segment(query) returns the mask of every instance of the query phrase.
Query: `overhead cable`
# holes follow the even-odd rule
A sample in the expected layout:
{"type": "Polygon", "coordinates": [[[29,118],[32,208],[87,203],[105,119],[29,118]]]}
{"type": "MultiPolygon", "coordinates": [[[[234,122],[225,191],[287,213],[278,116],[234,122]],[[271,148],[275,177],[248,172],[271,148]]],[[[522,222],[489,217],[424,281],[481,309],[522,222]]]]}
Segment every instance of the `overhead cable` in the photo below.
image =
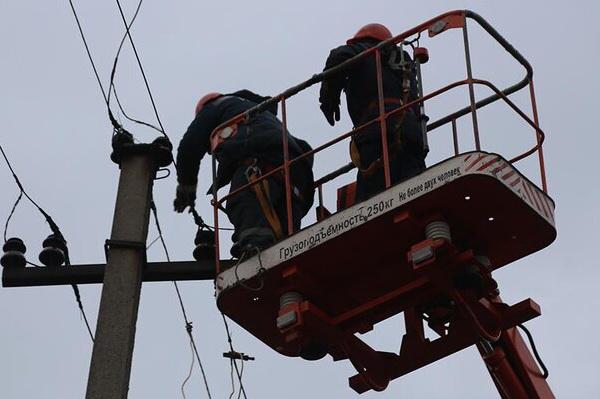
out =
{"type": "MultiPolygon", "coordinates": [[[[130,31],[130,26],[128,25],[119,0],[116,0],[117,5],[124,25],[126,29],[126,34],[132,46],[133,51],[142,75],[151,103],[155,115],[160,128],[161,133],[167,138],[168,138],[161,120],[156,106],[155,101],[153,96],[145,73],[138,53],[130,31]]],[[[141,6],[141,0],[140,3],[141,6]]]]}
{"type": "Polygon", "coordinates": [[[70,5],[74,16],[82,39],[89,59],[99,86],[106,104],[108,105],[108,98],[100,79],[97,69],[92,56],[84,33],[76,10],[73,4],[72,0],[69,0],[70,5]]]}
{"type": "MultiPolygon", "coordinates": [[[[179,302],[183,317],[184,318],[186,331],[189,337],[191,346],[198,362],[204,382],[208,397],[212,399],[206,375],[196,345],[192,332],[193,327],[192,322],[188,320],[187,314],[179,288],[177,282],[173,281],[174,286],[179,302]]],[[[151,201],[151,208],[160,241],[164,250],[167,261],[169,264],[171,261],[159,221],[156,207],[153,198],[151,201]]],[[[182,385],[182,393],[183,391],[183,386],[187,380],[182,385]]]]}
{"type": "MultiPolygon", "coordinates": [[[[241,372],[238,366],[236,361],[232,358],[233,362],[233,366],[234,366],[240,388],[240,391],[238,395],[238,399],[240,397],[239,394],[243,394],[244,398],[247,399],[247,398],[244,386],[243,387],[242,375],[243,369],[241,372]]],[[[232,339],[227,321],[225,315],[221,313],[224,324],[226,330],[227,338],[231,353],[237,353],[233,346],[232,339]]],[[[243,363],[243,356],[241,356],[242,360],[243,363]]]]}
{"type": "MultiPolygon", "coordinates": [[[[16,174],[2,146],[0,144],[0,151],[20,191],[19,195],[11,210],[8,218],[5,224],[4,235],[4,240],[6,241],[8,225],[13,214],[22,197],[25,196],[38,210],[44,217],[54,235],[58,238],[66,242],[63,235],[58,226],[54,221],[51,216],[34,201],[25,190],[20,180],[16,174]]],[[[78,307],[80,311],[86,326],[92,342],[94,341],[94,337],[84,309],[79,290],[77,284],[71,284],[78,307]]],[[[70,266],[70,261],[68,249],[65,252],[65,263],[67,267],[70,266]]],[[[26,262],[35,266],[39,266],[30,262],[26,262]]]]}
{"type": "Polygon", "coordinates": [[[137,17],[141,8],[143,0],[140,0],[137,5],[136,9],[132,18],[126,26],[126,33],[124,33],[117,50],[111,71],[107,102],[110,109],[111,93],[114,93],[115,98],[121,112],[126,118],[132,122],[146,126],[155,130],[162,134],[163,132],[161,129],[151,124],[131,117],[126,113],[117,93],[117,91],[114,83],[116,71],[117,66],[122,48],[127,37],[127,33],[131,28],[137,17]]]}

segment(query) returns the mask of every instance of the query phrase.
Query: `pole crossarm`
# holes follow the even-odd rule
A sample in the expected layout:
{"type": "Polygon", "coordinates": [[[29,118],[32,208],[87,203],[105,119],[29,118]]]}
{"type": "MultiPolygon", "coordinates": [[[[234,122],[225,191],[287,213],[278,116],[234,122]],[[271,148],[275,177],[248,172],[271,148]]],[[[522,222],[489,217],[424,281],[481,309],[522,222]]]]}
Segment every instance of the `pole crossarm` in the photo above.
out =
{"type": "MultiPolygon", "coordinates": [[[[51,268],[45,267],[3,268],[2,277],[2,287],[24,287],[81,284],[101,284],[104,278],[105,264],[85,264],[66,267],[51,268]]],[[[215,280],[215,261],[175,261],[173,262],[147,262],[142,273],[142,282],[204,280],[215,280]]],[[[233,266],[234,260],[220,260],[221,264],[226,268],[233,266]]]]}

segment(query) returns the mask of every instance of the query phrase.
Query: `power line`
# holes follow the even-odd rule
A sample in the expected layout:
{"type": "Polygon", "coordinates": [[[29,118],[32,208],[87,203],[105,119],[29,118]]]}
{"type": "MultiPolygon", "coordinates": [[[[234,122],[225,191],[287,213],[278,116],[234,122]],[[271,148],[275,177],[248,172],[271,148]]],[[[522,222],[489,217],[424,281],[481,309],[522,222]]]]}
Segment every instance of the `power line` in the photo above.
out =
{"type": "Polygon", "coordinates": [[[8,217],[7,216],[6,222],[4,227],[4,231],[3,235],[4,241],[5,243],[7,240],[7,232],[10,221],[17,207],[23,196],[23,192],[21,190],[17,198],[12,207],[8,217]]]}
{"type": "MultiPolygon", "coordinates": [[[[71,286],[73,290],[76,300],[77,303],[85,324],[89,335],[92,342],[95,342],[94,336],[91,329],[87,316],[84,310],[83,305],[81,298],[79,289],[77,285],[76,284],[72,284],[71,286]]],[[[70,263],[68,260],[68,255],[66,255],[68,264],[67,262],[66,265],[70,267],[70,263]]]]}
{"type": "Polygon", "coordinates": [[[228,399],[232,399],[234,394],[235,394],[234,372],[234,369],[233,364],[234,360],[232,357],[230,360],[230,370],[231,388],[232,390],[228,398],[228,399]]]}
{"type": "MultiPolygon", "coordinates": [[[[242,386],[242,380],[244,369],[244,362],[243,355],[240,359],[241,363],[241,367],[239,379],[240,385],[241,388],[242,386]]],[[[238,391],[238,395],[237,399],[240,399],[241,395],[242,392],[244,392],[240,389],[239,393],[238,391]]]]}
{"type": "Polygon", "coordinates": [[[97,69],[84,33],[76,10],[73,4],[72,0],[68,0],[77,25],[83,43],[89,60],[93,69],[93,71],[103,96],[105,102],[107,106],[107,108],[109,119],[113,127],[113,133],[116,131],[126,131],[121,125],[115,118],[111,111],[109,103],[109,99],[103,86],[97,69]]]}
{"type": "Polygon", "coordinates": [[[32,199],[24,189],[24,188],[13,168],[2,146],[0,144],[0,150],[7,165],[17,185],[20,190],[20,193],[26,197],[40,212],[45,218],[52,230],[58,229],[58,227],[47,213],[32,199]]]}
{"type": "Polygon", "coordinates": [[[107,107],[110,121],[115,131],[126,131],[123,127],[115,118],[112,112],[110,105],[111,92],[113,91],[120,110],[126,118],[131,121],[151,128],[159,132],[168,138],[161,121],[144,71],[136,48],[130,33],[130,29],[137,17],[141,7],[143,0],[139,1],[133,17],[129,23],[126,22],[120,3],[118,3],[120,13],[125,25],[126,31],[119,45],[112,68],[109,89],[107,94],[102,84],[86,38],[76,10],[73,4],[72,0],[69,1],[75,19],[90,62],[107,107]],[[121,51],[126,37],[130,40],[148,92],[149,94],[153,109],[160,126],[159,128],[149,123],[130,117],[124,109],[118,96],[114,82],[114,78],[119,57],[121,51]]]}
{"type": "Polygon", "coordinates": [[[195,362],[194,350],[193,349],[192,343],[190,340],[190,347],[192,351],[192,358],[188,374],[187,376],[182,383],[181,388],[181,392],[184,399],[186,399],[185,391],[184,389],[186,384],[189,380],[191,377],[193,369],[195,362]]]}
{"type": "MultiPolygon", "coordinates": [[[[198,362],[204,382],[208,397],[212,399],[207,379],[196,345],[192,332],[193,327],[192,322],[188,320],[187,314],[179,288],[177,282],[173,281],[176,292],[179,302],[183,317],[184,318],[186,331],[189,337],[192,348],[198,362]]],[[[155,223],[159,236],[162,245],[168,262],[171,262],[168,250],[167,248],[159,221],[156,207],[153,198],[151,201],[151,208],[155,223]]]]}
{"type": "MultiPolygon", "coordinates": [[[[162,133],[166,138],[168,138],[163,125],[160,118],[147,78],[145,73],[138,53],[130,31],[130,26],[128,26],[126,19],[124,14],[119,0],[116,1],[121,17],[126,29],[126,34],[131,44],[139,67],[151,102],[154,112],[162,133]]],[[[141,0],[140,1],[141,6],[141,0]]]]}
{"type": "Polygon", "coordinates": [[[125,111],[118,96],[116,88],[114,82],[119,57],[125,41],[127,37],[127,33],[131,28],[137,17],[141,8],[143,0],[140,0],[137,6],[133,16],[129,23],[126,26],[126,32],[123,36],[118,47],[113,64],[111,72],[108,96],[108,104],[110,108],[111,93],[114,93],[114,95],[120,110],[125,117],[132,122],[146,126],[155,130],[161,133],[164,133],[161,129],[149,123],[130,117],[125,111]]]}
{"type": "MultiPolygon", "coordinates": [[[[7,231],[9,222],[21,199],[24,196],[33,204],[44,217],[49,225],[54,235],[58,238],[66,242],[62,233],[57,225],[49,214],[44,210],[29,196],[15,172],[2,146],[0,144],[0,151],[13,177],[15,182],[19,189],[20,193],[12,208],[8,218],[5,224],[4,235],[4,239],[6,242],[7,231]]],[[[73,290],[77,304],[83,318],[92,342],[94,342],[94,337],[84,309],[79,290],[77,285],[73,284],[72,285],[73,290]]],[[[69,255],[68,249],[65,250],[65,263],[67,267],[71,265],[69,255]]],[[[38,268],[39,266],[27,261],[38,268]]]]}
{"type": "Polygon", "coordinates": [[[106,104],[108,105],[108,98],[100,79],[97,69],[92,56],[86,39],[77,13],[72,1],[73,0],[69,0],[70,5],[77,24],[80,35],[82,39],[89,59],[99,86],[106,104]]]}
{"type": "MultiPolygon", "coordinates": [[[[237,365],[237,363],[232,357],[233,363],[240,387],[240,393],[243,394],[244,398],[247,399],[246,393],[243,385],[242,378],[242,374],[237,365]]],[[[224,324],[226,330],[228,343],[232,354],[237,353],[233,346],[232,339],[227,321],[225,315],[221,313],[224,324]]],[[[242,358],[243,362],[243,356],[239,356],[242,358]]]]}

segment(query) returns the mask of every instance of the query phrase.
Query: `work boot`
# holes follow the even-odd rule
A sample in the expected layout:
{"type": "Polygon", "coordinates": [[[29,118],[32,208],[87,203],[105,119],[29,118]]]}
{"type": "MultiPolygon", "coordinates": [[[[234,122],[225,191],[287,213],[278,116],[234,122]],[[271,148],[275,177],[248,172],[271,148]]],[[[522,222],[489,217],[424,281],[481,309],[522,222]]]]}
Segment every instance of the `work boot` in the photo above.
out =
{"type": "Polygon", "coordinates": [[[259,250],[263,250],[269,247],[275,243],[275,238],[271,229],[267,228],[251,228],[243,231],[238,235],[239,240],[233,244],[230,252],[233,257],[238,259],[244,255],[250,256],[255,254],[259,250]]]}
{"type": "Polygon", "coordinates": [[[230,252],[231,256],[236,259],[239,259],[242,253],[240,244],[238,243],[240,242],[234,242],[231,247],[230,252]]]}

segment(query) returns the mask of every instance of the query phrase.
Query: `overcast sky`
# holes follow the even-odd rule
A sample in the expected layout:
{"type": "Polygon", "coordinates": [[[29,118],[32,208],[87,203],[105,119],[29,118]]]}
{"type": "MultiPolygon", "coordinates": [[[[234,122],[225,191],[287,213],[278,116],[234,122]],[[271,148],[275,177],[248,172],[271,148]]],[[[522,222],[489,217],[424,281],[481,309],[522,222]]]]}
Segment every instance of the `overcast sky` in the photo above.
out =
{"type": "MultiPolygon", "coordinates": [[[[382,22],[397,34],[449,9],[468,8],[478,12],[502,33],[533,65],[542,128],[548,133],[545,149],[550,194],[556,202],[558,238],[552,246],[496,272],[504,300],[512,304],[530,296],[542,306],[543,316],[528,323],[550,372],[549,383],[558,398],[600,398],[598,327],[600,299],[595,293],[600,272],[597,253],[599,192],[597,171],[599,66],[600,7],[596,1],[444,1],[311,1],[204,2],[187,0],[166,2],[147,0],[132,31],[166,130],[176,145],[191,120],[196,100],[207,92],[249,88],[265,94],[276,94],[320,71],[331,48],[342,43],[365,23],[382,22]]],[[[0,90],[0,140],[28,192],[53,216],[68,240],[73,264],[104,263],[103,242],[109,237],[119,170],[109,159],[111,130],[105,107],[67,1],[4,1],[0,2],[0,90]]],[[[80,398],[84,396],[92,347],[69,286],[0,289],[0,398],[80,398]]],[[[142,290],[129,398],[177,398],[192,357],[172,283],[147,283],[142,290]]],[[[349,398],[358,396],[347,385],[347,378],[355,373],[349,362],[333,363],[329,357],[314,363],[282,357],[232,322],[235,348],[256,357],[256,361],[245,365],[244,384],[249,398],[349,398]]],[[[364,398],[497,398],[497,393],[475,348],[470,348],[392,382],[385,392],[364,394],[364,398]]],[[[184,299],[214,398],[228,398],[231,388],[228,362],[220,356],[228,347],[210,282],[181,283],[184,299]]],[[[110,70],[123,29],[115,2],[75,2],[104,84],[108,83],[110,70]]],[[[531,130],[499,105],[481,113],[482,147],[510,157],[533,145],[531,130]]],[[[174,176],[155,183],[154,194],[172,259],[190,261],[195,227],[190,218],[173,213],[174,176]]],[[[331,129],[318,110],[317,88],[310,88],[288,104],[290,129],[316,146],[351,127],[345,110],[342,114],[343,123],[331,129]]],[[[465,77],[459,33],[450,32],[423,44],[430,48],[430,63],[423,68],[426,91],[465,77]]],[[[522,78],[522,69],[477,28],[471,28],[474,76],[491,79],[501,88],[522,78]]],[[[127,112],[139,119],[156,123],[130,48],[125,45],[115,82],[127,112]]],[[[22,237],[28,246],[27,256],[34,261],[50,229],[33,207],[23,201],[10,224],[9,235],[22,237]]],[[[401,316],[378,325],[365,339],[384,350],[397,351],[404,330],[401,316]]],[[[19,191],[6,167],[0,166],[0,211],[2,226],[19,191]]],[[[436,163],[452,154],[448,129],[434,133],[428,164],[436,163]]],[[[466,103],[465,91],[458,91],[427,107],[433,118],[466,103]]],[[[317,159],[317,177],[346,162],[346,147],[341,147],[317,159]]],[[[87,313],[95,326],[101,286],[79,286],[87,313]]],[[[207,397],[197,367],[186,389],[188,399],[207,397]]],[[[461,150],[473,149],[468,123],[460,123],[461,150]]],[[[516,166],[539,184],[535,159],[516,166]]],[[[139,141],[151,141],[157,133],[127,124],[139,141]]],[[[200,193],[209,186],[209,169],[205,164],[200,177],[200,193]]],[[[149,260],[165,260],[158,244],[149,250],[149,260]]],[[[198,208],[209,221],[212,213],[201,195],[198,208]]],[[[332,208],[335,202],[333,186],[325,197],[332,208]]],[[[137,2],[122,3],[130,17],[137,2]]],[[[529,113],[525,95],[514,98],[529,113]]],[[[149,241],[157,236],[151,227],[149,241]]]]}

